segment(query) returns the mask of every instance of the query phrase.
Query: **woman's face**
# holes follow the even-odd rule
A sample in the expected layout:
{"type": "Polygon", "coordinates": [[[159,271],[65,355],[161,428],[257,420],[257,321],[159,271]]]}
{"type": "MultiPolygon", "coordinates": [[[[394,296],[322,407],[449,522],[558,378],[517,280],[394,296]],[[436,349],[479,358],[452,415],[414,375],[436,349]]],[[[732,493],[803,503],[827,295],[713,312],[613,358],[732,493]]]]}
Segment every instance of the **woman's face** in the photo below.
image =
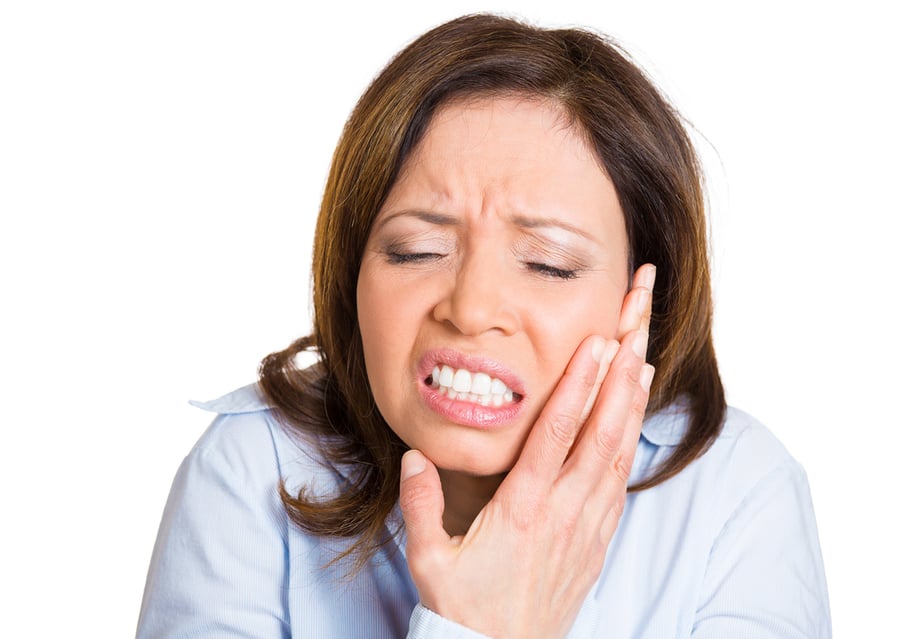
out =
{"type": "Polygon", "coordinates": [[[486,477],[508,471],[515,462],[531,428],[579,343],[591,333],[615,338],[620,309],[628,284],[628,246],[623,215],[613,186],[577,130],[553,102],[508,97],[451,104],[438,111],[424,137],[409,158],[374,223],[362,261],[357,290],[359,320],[367,372],[377,406],[392,429],[406,444],[421,451],[442,469],[486,477]]]}

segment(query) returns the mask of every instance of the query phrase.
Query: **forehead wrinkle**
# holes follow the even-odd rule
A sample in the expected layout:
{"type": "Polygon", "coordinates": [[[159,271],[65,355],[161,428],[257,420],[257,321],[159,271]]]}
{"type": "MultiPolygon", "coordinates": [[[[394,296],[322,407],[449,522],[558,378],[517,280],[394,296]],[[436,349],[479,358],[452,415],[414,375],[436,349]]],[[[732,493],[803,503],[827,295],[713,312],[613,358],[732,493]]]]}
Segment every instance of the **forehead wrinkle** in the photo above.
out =
{"type": "Polygon", "coordinates": [[[460,224],[459,216],[465,217],[485,208],[488,191],[494,190],[494,179],[488,184],[480,183],[485,177],[483,167],[466,156],[461,158],[453,153],[428,153],[425,160],[418,153],[409,164],[409,170],[395,186],[395,194],[400,192],[398,204],[403,205],[403,200],[408,199],[413,206],[405,211],[410,214],[415,209],[417,218],[437,224],[460,224]]]}
{"type": "MultiPolygon", "coordinates": [[[[550,215],[533,215],[522,196],[529,191],[528,176],[534,156],[521,150],[508,156],[519,170],[495,175],[486,162],[501,161],[503,157],[482,156],[471,146],[480,147],[490,140],[494,122],[508,106],[503,106],[503,100],[513,98],[513,105],[529,103],[543,107],[543,130],[557,135],[550,135],[553,146],[567,146],[582,158],[588,160],[608,179],[606,168],[583,126],[564,104],[552,97],[513,94],[502,96],[473,96],[461,99],[452,99],[438,108],[421,139],[404,161],[392,191],[401,190],[420,201],[409,201],[410,207],[433,211],[452,211],[465,217],[482,218],[492,212],[503,212],[506,219],[521,229],[559,228],[599,244],[598,239],[587,231],[550,215]],[[448,123],[461,120],[469,136],[476,136],[463,146],[458,136],[434,138],[435,130],[448,123]],[[467,112],[487,107],[488,123],[475,134],[466,121],[467,112]]],[[[402,198],[397,204],[403,206],[402,198]]]]}

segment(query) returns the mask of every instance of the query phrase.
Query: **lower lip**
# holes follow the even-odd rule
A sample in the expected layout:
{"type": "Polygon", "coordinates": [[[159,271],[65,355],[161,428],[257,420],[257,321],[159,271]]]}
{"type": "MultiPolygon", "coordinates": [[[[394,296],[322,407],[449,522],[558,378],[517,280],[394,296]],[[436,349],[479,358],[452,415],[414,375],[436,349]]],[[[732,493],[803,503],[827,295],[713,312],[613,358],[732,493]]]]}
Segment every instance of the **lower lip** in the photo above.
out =
{"type": "Polygon", "coordinates": [[[523,401],[521,400],[498,407],[488,406],[463,401],[453,400],[422,382],[420,388],[422,396],[429,408],[451,422],[462,425],[480,428],[490,428],[499,427],[514,420],[521,413],[523,401]]]}

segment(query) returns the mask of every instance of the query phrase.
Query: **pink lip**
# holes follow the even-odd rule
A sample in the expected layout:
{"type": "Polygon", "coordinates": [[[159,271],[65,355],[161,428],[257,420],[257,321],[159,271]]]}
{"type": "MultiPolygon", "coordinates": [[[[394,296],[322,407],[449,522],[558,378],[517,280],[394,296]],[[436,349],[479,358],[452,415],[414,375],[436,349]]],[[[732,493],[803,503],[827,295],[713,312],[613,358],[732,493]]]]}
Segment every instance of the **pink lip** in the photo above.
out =
{"type": "Polygon", "coordinates": [[[447,349],[439,349],[426,352],[419,364],[418,386],[425,403],[434,411],[452,422],[463,425],[484,428],[500,426],[515,419],[521,413],[524,403],[523,382],[505,367],[496,361],[481,357],[470,356],[447,349]],[[501,407],[485,406],[450,399],[425,383],[435,366],[445,364],[455,369],[462,368],[472,371],[481,371],[501,380],[517,395],[522,396],[521,400],[501,407]]]}

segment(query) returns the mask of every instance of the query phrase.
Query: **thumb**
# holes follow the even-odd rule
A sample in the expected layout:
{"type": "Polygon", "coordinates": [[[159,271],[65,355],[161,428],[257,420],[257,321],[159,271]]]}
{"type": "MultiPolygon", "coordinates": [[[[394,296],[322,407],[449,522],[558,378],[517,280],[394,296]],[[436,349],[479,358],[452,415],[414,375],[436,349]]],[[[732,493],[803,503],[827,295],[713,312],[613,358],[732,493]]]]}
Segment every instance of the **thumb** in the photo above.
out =
{"type": "Polygon", "coordinates": [[[420,451],[412,449],[406,452],[401,460],[401,476],[399,501],[405,524],[407,535],[407,560],[411,564],[427,557],[450,538],[443,527],[444,500],[439,476],[436,467],[420,451]]]}

